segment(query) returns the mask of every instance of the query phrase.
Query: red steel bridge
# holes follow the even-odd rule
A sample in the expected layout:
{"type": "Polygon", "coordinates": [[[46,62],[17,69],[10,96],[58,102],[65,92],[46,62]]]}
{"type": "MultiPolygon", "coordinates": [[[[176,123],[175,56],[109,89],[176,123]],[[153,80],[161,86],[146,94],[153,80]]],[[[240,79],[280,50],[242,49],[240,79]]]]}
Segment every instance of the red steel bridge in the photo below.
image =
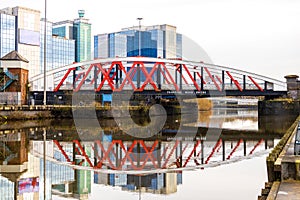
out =
{"type": "MultiPolygon", "coordinates": [[[[215,96],[281,96],[286,94],[286,83],[272,78],[228,67],[201,62],[190,61],[175,59],[166,59],[143,57],[127,57],[123,58],[115,58],[99,59],[72,64],[48,71],[47,76],[48,87],[54,88],[54,92],[62,90],[72,90],[76,92],[83,90],[93,90],[100,93],[107,93],[127,91],[131,90],[137,93],[166,94],[171,95],[194,94],[198,97],[211,96],[212,94],[215,96]]],[[[43,73],[30,78],[31,85],[37,85],[43,83],[43,73]]]]}

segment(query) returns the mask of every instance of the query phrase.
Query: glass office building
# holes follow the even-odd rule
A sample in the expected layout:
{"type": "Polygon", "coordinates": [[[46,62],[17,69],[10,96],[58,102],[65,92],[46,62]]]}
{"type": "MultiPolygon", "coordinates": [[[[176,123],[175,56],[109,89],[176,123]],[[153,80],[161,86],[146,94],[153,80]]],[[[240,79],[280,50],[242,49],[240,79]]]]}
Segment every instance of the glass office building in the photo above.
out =
{"type": "Polygon", "coordinates": [[[6,54],[14,50],[19,51],[17,52],[31,62],[28,63],[29,77],[31,77],[40,73],[40,11],[22,7],[15,7],[11,8],[7,8],[0,10],[1,15],[0,16],[0,36],[1,34],[0,51],[1,57],[6,54]]]}
{"type": "Polygon", "coordinates": [[[75,20],[74,23],[74,32],[76,44],[76,62],[79,62],[89,60],[91,59],[91,24],[87,23],[87,20],[78,18],[80,19],[75,20]]]}
{"type": "Polygon", "coordinates": [[[29,60],[28,66],[29,74],[29,78],[36,75],[40,73],[40,11],[28,8],[20,7],[15,7],[11,9],[13,15],[17,16],[17,25],[16,29],[18,36],[16,37],[17,43],[16,51],[28,60],[29,60]]]}
{"type": "Polygon", "coordinates": [[[177,33],[176,32],[176,27],[169,25],[156,25],[154,26],[146,26],[138,27],[138,26],[126,28],[123,29],[119,32],[104,34],[99,34],[94,37],[94,58],[116,57],[135,56],[155,57],[168,58],[182,58],[182,35],[177,33]],[[126,54],[124,53],[126,50],[126,54]]]}
{"type": "MultiPolygon", "coordinates": [[[[53,34],[52,30],[53,26],[52,22],[47,21],[46,24],[46,71],[54,69],[71,64],[75,61],[75,40],[63,37],[53,34]]],[[[45,20],[41,18],[40,24],[41,22],[40,37],[40,73],[44,73],[44,34],[45,20]]],[[[55,77],[47,77],[47,84],[46,89],[49,91],[53,90],[53,84],[55,77]]],[[[43,79],[38,82],[34,83],[32,90],[38,90],[43,90],[43,79]]],[[[55,74],[55,76],[59,76],[61,74],[55,74]]]]}
{"type": "Polygon", "coordinates": [[[89,22],[89,20],[84,18],[84,10],[78,10],[79,18],[75,19],[74,21],[68,20],[63,21],[54,23],[53,26],[53,34],[59,36],[63,37],[67,39],[74,39],[75,41],[75,61],[78,62],[89,60],[91,60],[92,56],[91,55],[91,25],[89,22]]]}
{"type": "Polygon", "coordinates": [[[0,47],[0,51],[1,57],[6,54],[14,50],[19,51],[17,52],[29,61],[28,66],[29,74],[29,78],[40,73],[40,11],[28,8],[20,7],[14,7],[12,8],[7,8],[0,10],[0,27],[1,25],[0,32],[1,37],[0,47]]]}
{"type": "MultiPolygon", "coordinates": [[[[46,71],[53,69],[52,60],[53,60],[52,57],[54,51],[53,51],[52,32],[52,23],[50,22],[46,22],[46,71]]],[[[44,36],[45,20],[43,19],[41,20],[40,35],[40,45],[41,43],[40,50],[40,56],[41,60],[40,61],[40,73],[43,73],[44,71],[44,38],[45,40],[44,36]]]]}
{"type": "MultiPolygon", "coordinates": [[[[51,22],[47,22],[47,37],[46,42],[47,40],[46,49],[47,56],[46,59],[46,69],[47,71],[52,69],[59,68],[59,67],[71,64],[75,61],[75,40],[60,36],[52,33],[53,23],[51,22]]],[[[43,72],[44,54],[44,19],[42,19],[41,22],[41,72],[43,72]]]]}
{"type": "Polygon", "coordinates": [[[158,57],[157,54],[157,41],[152,39],[151,34],[150,32],[142,31],[141,32],[137,31],[138,32],[135,32],[134,36],[127,36],[127,56],[130,57],[135,56],[154,57],[158,57]]]}
{"type": "Polygon", "coordinates": [[[1,58],[5,55],[14,50],[15,50],[16,46],[16,17],[12,15],[10,15],[3,13],[2,14],[0,10],[0,56],[1,58]]]}

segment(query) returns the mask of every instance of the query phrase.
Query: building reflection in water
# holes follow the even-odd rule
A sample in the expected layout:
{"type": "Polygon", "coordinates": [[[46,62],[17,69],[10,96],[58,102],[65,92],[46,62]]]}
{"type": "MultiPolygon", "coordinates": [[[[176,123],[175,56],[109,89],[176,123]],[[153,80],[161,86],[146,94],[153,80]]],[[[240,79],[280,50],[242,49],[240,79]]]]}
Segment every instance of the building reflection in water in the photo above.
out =
{"type": "MultiPolygon", "coordinates": [[[[145,193],[166,194],[176,193],[179,185],[184,184],[182,176],[184,170],[219,165],[224,161],[239,160],[246,156],[261,152],[274,146],[274,139],[281,138],[280,134],[268,134],[254,130],[248,130],[238,131],[222,129],[222,133],[217,141],[210,141],[206,135],[205,124],[215,124],[215,128],[220,127],[217,120],[213,122],[209,121],[210,112],[197,121],[201,125],[196,135],[178,138],[174,137],[174,120],[172,125],[168,124],[162,132],[154,137],[143,140],[137,140],[131,137],[126,137],[120,131],[113,128],[105,128],[101,133],[85,132],[88,136],[84,141],[79,138],[76,130],[73,126],[51,125],[47,126],[46,179],[47,188],[46,193],[47,199],[52,199],[52,195],[82,199],[87,199],[92,192],[93,184],[98,184],[121,188],[126,191],[145,193]]],[[[38,125],[34,127],[5,130],[0,130],[0,193],[2,199],[43,199],[43,166],[44,162],[42,158],[43,150],[43,140],[42,135],[44,126],[38,125]]]]}
{"type": "Polygon", "coordinates": [[[40,183],[40,166],[39,161],[40,159],[35,157],[28,153],[28,139],[25,132],[20,131],[15,133],[7,134],[1,134],[0,137],[0,184],[1,198],[6,199],[39,199],[40,183]]]}

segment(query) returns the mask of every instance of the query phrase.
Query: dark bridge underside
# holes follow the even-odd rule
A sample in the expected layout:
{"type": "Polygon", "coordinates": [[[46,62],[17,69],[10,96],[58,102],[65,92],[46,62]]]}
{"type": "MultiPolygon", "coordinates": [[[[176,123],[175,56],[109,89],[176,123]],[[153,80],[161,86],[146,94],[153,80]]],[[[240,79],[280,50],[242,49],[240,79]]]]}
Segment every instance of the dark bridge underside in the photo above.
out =
{"type": "MultiPolygon", "coordinates": [[[[158,93],[154,91],[146,91],[148,90],[141,92],[134,92],[134,94],[151,95],[160,95],[165,96],[165,95],[169,96],[173,95],[180,96],[192,97],[192,98],[196,96],[197,98],[212,97],[233,96],[262,96],[275,98],[277,97],[281,97],[287,95],[287,91],[279,91],[267,90],[263,91],[257,90],[245,90],[241,91],[237,90],[225,90],[224,92],[220,92],[216,90],[205,90],[201,91],[193,90],[195,91],[189,90],[176,91],[172,90],[164,90],[159,93],[158,93]]],[[[104,91],[101,93],[111,93],[111,91],[108,91],[104,92],[104,91]]]]}

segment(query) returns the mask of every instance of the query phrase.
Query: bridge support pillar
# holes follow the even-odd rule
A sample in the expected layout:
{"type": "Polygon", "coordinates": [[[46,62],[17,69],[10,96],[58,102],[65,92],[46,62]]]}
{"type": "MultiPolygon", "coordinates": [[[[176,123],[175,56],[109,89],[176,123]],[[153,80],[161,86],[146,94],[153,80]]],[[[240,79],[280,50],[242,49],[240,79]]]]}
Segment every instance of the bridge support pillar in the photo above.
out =
{"type": "Polygon", "coordinates": [[[225,72],[226,71],[222,70],[222,91],[226,90],[225,89],[225,72]]]}
{"type": "Polygon", "coordinates": [[[182,78],[183,74],[182,71],[182,67],[181,63],[179,68],[180,72],[180,81],[179,79],[180,83],[179,82],[180,85],[180,89],[182,92],[182,78]]]}
{"type": "Polygon", "coordinates": [[[226,157],[225,152],[226,152],[225,149],[225,142],[226,141],[222,140],[222,159],[224,162],[226,158],[224,157],[226,157]]]}
{"type": "Polygon", "coordinates": [[[116,64],[116,87],[118,90],[119,86],[119,64],[116,64]]]}
{"type": "Polygon", "coordinates": [[[157,85],[159,90],[161,90],[161,72],[160,74],[161,69],[161,65],[159,63],[157,71],[157,85]]]}
{"type": "Polygon", "coordinates": [[[285,76],[287,84],[288,96],[294,99],[300,99],[300,80],[298,80],[299,76],[297,75],[289,75],[285,76]]]}
{"type": "Polygon", "coordinates": [[[158,142],[157,153],[156,151],[157,155],[157,164],[160,169],[161,166],[161,158],[162,160],[161,155],[161,141],[158,142]]]}
{"type": "Polygon", "coordinates": [[[76,87],[76,70],[77,69],[73,70],[73,91],[76,87]]]}
{"type": "Polygon", "coordinates": [[[120,144],[116,143],[116,152],[115,150],[116,156],[116,162],[115,160],[116,164],[115,162],[116,167],[119,167],[120,160],[119,149],[119,145],[120,144]]]}
{"type": "Polygon", "coordinates": [[[204,75],[203,77],[204,73],[203,67],[201,67],[201,84],[200,88],[201,86],[201,91],[203,91],[204,85],[204,75]]]}
{"type": "Polygon", "coordinates": [[[96,167],[98,163],[97,159],[98,151],[98,147],[96,142],[94,142],[94,167],[96,167]]]}
{"type": "Polygon", "coordinates": [[[97,89],[97,76],[98,70],[96,66],[94,66],[94,89],[97,89]]]}
{"type": "Polygon", "coordinates": [[[243,75],[243,90],[246,90],[246,75],[243,75]]]}
{"type": "Polygon", "coordinates": [[[266,92],[268,88],[267,85],[268,87],[268,82],[266,80],[264,83],[264,89],[266,92]]]}
{"type": "Polygon", "coordinates": [[[205,141],[201,140],[201,164],[204,164],[204,142],[205,141]]]}
{"type": "Polygon", "coordinates": [[[140,70],[140,64],[137,64],[137,89],[141,88],[140,87],[141,79],[140,75],[141,77],[140,70]]]}
{"type": "Polygon", "coordinates": [[[246,156],[247,152],[246,140],[243,141],[244,145],[244,156],[246,156]]]}

